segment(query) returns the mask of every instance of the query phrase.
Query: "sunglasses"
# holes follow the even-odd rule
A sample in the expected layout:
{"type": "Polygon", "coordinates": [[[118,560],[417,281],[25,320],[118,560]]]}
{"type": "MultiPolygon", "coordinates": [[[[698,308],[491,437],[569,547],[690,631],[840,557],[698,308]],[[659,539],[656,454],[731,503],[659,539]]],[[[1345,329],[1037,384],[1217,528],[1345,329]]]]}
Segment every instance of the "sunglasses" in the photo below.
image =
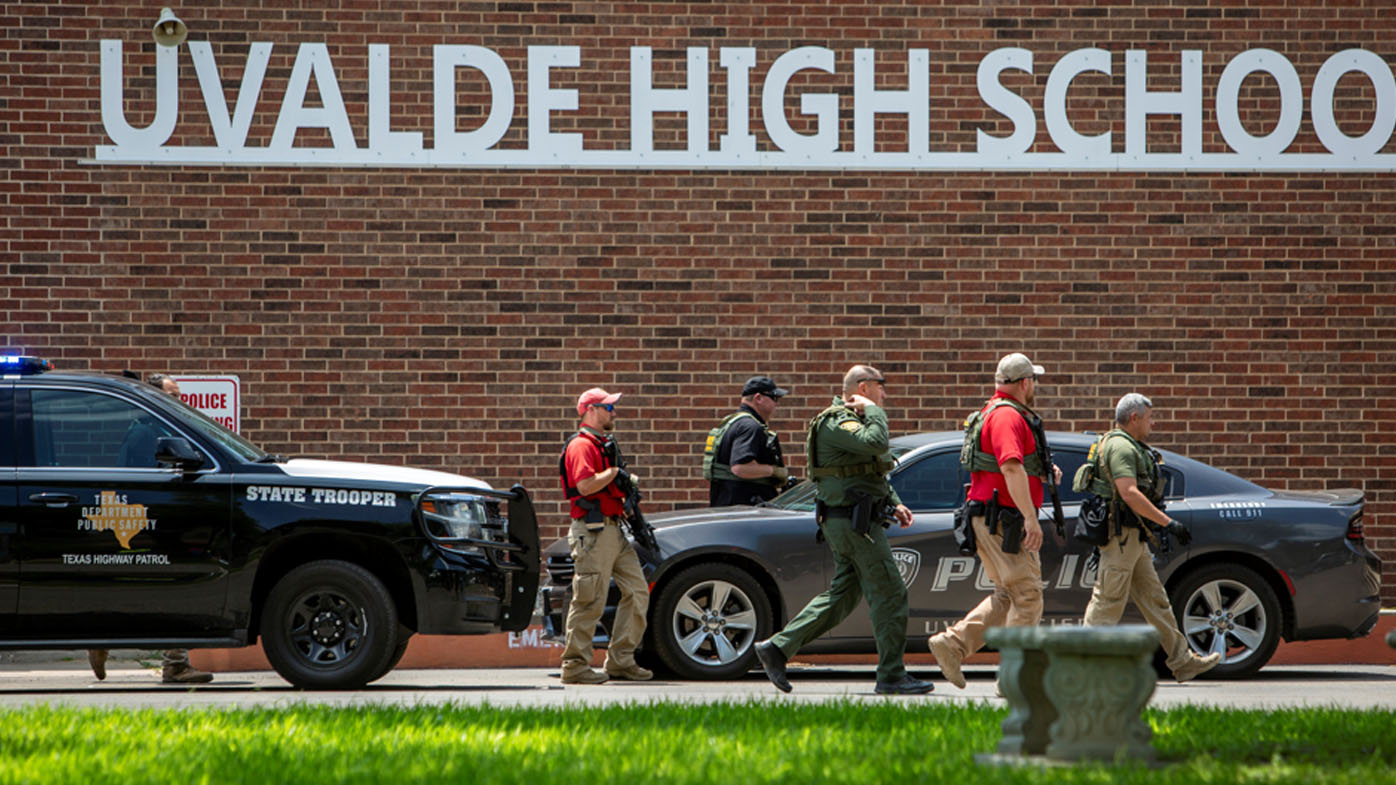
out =
{"type": "Polygon", "coordinates": [[[594,408],[602,408],[609,412],[614,412],[615,404],[592,404],[591,406],[594,408]]]}

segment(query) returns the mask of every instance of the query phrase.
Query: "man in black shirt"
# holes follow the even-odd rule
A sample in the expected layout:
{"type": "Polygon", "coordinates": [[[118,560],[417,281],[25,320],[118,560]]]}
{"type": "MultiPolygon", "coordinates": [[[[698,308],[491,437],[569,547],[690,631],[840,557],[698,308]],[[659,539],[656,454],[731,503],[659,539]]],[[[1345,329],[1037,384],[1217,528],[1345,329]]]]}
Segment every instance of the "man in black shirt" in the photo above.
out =
{"type": "Polygon", "coordinates": [[[777,386],[769,377],[758,376],[750,378],[743,387],[740,408],[710,432],[705,450],[704,477],[710,481],[709,506],[750,505],[774,498],[790,475],[784,464],[778,436],[767,427],[767,421],[774,412],[778,401],[789,392],[777,386]]]}

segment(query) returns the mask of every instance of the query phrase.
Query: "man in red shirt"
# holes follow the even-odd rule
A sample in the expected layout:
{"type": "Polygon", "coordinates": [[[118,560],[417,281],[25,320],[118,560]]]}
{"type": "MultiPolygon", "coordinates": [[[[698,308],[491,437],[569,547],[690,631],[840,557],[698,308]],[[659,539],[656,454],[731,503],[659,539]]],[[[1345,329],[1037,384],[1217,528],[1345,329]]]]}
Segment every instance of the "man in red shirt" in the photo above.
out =
{"type": "Polygon", "coordinates": [[[572,520],[568,539],[574,566],[573,595],[566,623],[566,643],[562,658],[561,676],[563,684],[600,684],[611,678],[641,681],[652,679],[652,672],[637,665],[633,655],[645,631],[649,589],[638,558],[621,527],[625,495],[616,484],[623,471],[615,463],[616,452],[610,433],[615,423],[615,404],[622,394],[610,394],[599,387],[582,393],[577,402],[577,413],[582,417],[580,431],[569,440],[560,461],[560,473],[572,520]],[[621,592],[603,673],[591,669],[594,630],[603,613],[612,578],[621,592]]]}
{"type": "Polygon", "coordinates": [[[968,496],[976,550],[987,576],[995,586],[994,592],[963,618],[945,631],[931,637],[928,645],[947,680],[961,689],[967,686],[960,668],[961,662],[984,646],[984,629],[995,626],[1036,626],[1043,613],[1043,589],[1039,552],[1044,534],[1037,517],[1043,500],[1043,482],[1050,470],[1059,483],[1061,471],[1054,465],[1047,467],[1038,450],[1039,439],[1045,440],[1040,420],[1031,408],[1035,401],[1036,381],[1045,371],[1019,352],[1001,358],[995,376],[996,392],[975,417],[967,421],[966,448],[972,451],[970,490],[968,496]],[[998,522],[987,521],[984,506],[996,497],[998,501],[998,522]],[[1014,548],[1017,528],[1021,526],[1021,542],[1014,548]]]}

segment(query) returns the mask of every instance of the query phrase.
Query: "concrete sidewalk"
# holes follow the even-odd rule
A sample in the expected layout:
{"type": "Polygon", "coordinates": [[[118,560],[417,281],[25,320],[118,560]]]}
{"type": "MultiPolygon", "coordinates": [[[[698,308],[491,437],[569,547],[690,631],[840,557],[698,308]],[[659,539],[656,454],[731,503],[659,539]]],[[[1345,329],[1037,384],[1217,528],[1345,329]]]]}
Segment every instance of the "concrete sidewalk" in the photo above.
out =
{"type": "MultiPolygon", "coordinates": [[[[257,707],[317,704],[342,706],[380,704],[407,706],[448,703],[511,706],[595,705],[673,700],[703,703],[722,701],[772,701],[821,702],[836,699],[867,701],[983,701],[1002,706],[1003,700],[995,696],[995,668],[983,666],[967,667],[968,687],[960,691],[942,680],[934,668],[911,668],[913,675],[933,680],[937,688],[930,696],[889,698],[873,694],[874,666],[801,666],[790,669],[794,693],[780,693],[759,674],[728,682],[628,682],[562,687],[555,668],[520,668],[397,670],[361,691],[311,692],[295,690],[272,671],[220,674],[212,684],[196,687],[160,685],[157,671],[123,660],[110,669],[106,681],[98,682],[87,669],[85,659],[54,664],[12,663],[0,669],[0,706],[12,708],[43,704],[130,708],[257,707]]],[[[1396,666],[1271,666],[1247,681],[1158,682],[1151,706],[1201,705],[1266,710],[1288,706],[1396,709],[1396,666]]]]}
{"type": "MultiPolygon", "coordinates": [[[[417,635],[411,639],[399,667],[411,669],[420,668],[462,669],[480,667],[558,667],[562,645],[544,640],[541,627],[536,624],[522,632],[467,636],[417,635]]],[[[1384,642],[1385,635],[1396,628],[1396,608],[1383,611],[1374,630],[1362,638],[1351,640],[1325,640],[1291,643],[1281,641],[1269,665],[1327,664],[1368,665],[1396,663],[1396,654],[1384,642]]],[[[200,669],[217,673],[265,670],[271,668],[259,645],[235,649],[208,649],[191,651],[191,664],[200,669]]],[[[803,661],[821,665],[861,665],[875,662],[875,655],[804,655],[799,658],[803,661]]],[[[906,653],[907,665],[933,667],[934,659],[924,648],[924,636],[906,653]]],[[[997,654],[981,652],[969,660],[969,664],[997,665],[997,654]]],[[[596,664],[600,664],[602,653],[598,652],[596,664]]]]}

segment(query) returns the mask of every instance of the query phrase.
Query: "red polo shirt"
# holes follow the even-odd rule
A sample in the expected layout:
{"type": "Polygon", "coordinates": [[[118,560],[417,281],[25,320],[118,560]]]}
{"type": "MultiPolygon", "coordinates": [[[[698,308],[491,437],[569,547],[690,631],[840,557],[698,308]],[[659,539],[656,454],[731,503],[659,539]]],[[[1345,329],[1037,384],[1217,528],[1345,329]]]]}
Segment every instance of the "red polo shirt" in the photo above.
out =
{"type": "MultiPolygon", "coordinates": [[[[980,434],[980,447],[983,451],[994,455],[1000,467],[1007,460],[1016,459],[1020,461],[1036,451],[1036,441],[1024,417],[1010,406],[1000,406],[988,415],[980,434]]],[[[996,472],[976,471],[971,473],[971,484],[968,496],[971,500],[988,501],[997,489],[1000,506],[1014,506],[1004,475],[996,472]]],[[[1033,506],[1040,509],[1043,499],[1043,484],[1039,478],[1029,475],[1028,480],[1033,506]]],[[[996,393],[990,400],[990,404],[1000,398],[1016,399],[1002,393],[996,393]]]]}
{"type": "MultiPolygon", "coordinates": [[[[576,488],[579,481],[587,479],[609,468],[600,445],[601,437],[596,436],[584,428],[579,435],[568,443],[564,456],[566,479],[564,490],[568,487],[576,488]]],[[[585,498],[599,502],[602,514],[609,516],[620,516],[624,514],[624,494],[612,482],[596,494],[585,498]]],[[[570,504],[570,512],[572,519],[581,519],[586,513],[575,504],[570,504]]]]}

